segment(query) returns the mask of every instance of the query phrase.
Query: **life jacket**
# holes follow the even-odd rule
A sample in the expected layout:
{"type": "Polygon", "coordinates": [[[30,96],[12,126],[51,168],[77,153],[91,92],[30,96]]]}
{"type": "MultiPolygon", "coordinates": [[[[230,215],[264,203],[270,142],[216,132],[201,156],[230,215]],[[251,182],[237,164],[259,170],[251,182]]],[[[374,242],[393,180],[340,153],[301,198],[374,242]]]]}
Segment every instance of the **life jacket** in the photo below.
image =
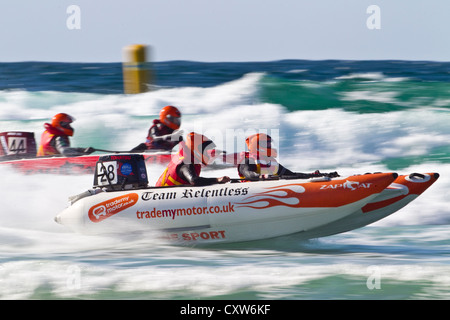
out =
{"type": "Polygon", "coordinates": [[[153,137],[156,136],[162,136],[172,134],[174,130],[170,128],[165,125],[158,119],[153,119],[153,125],[149,128],[147,137],[145,143],[148,149],[164,149],[171,150],[179,141],[167,141],[163,140],[155,141],[153,137]]]}
{"type": "MultiPolygon", "coordinates": [[[[242,164],[246,163],[250,164],[254,164],[257,166],[256,173],[263,175],[277,175],[279,169],[279,165],[277,161],[274,157],[260,156],[256,154],[247,152],[243,152],[241,155],[241,159],[240,163],[242,164]]],[[[240,177],[245,180],[245,177],[239,172],[240,177]]]]}
{"type": "Polygon", "coordinates": [[[53,143],[52,142],[57,136],[61,136],[63,135],[61,131],[53,127],[48,123],[45,123],[44,126],[46,130],[42,133],[41,138],[40,145],[37,152],[37,156],[47,156],[60,154],[53,143]]]}
{"type": "MultiPolygon", "coordinates": [[[[184,185],[189,184],[189,182],[180,177],[177,172],[178,167],[184,163],[183,161],[185,157],[184,155],[185,149],[184,144],[180,148],[179,152],[175,155],[173,155],[170,162],[165,170],[158,180],[156,184],[157,187],[163,186],[167,186],[184,185]]],[[[201,164],[194,164],[195,170],[197,175],[200,175],[201,169],[201,164]]]]}

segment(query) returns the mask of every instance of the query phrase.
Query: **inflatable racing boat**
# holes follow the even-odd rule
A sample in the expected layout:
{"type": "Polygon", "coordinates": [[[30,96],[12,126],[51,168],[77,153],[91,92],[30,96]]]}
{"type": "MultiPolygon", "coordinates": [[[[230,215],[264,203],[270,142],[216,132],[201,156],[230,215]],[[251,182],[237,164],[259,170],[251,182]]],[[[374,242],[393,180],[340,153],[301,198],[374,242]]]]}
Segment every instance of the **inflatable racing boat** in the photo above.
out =
{"type": "Polygon", "coordinates": [[[341,178],[328,178],[256,181],[258,182],[234,182],[203,187],[189,186],[161,187],[148,187],[147,174],[144,160],[141,155],[120,155],[113,158],[109,156],[102,156],[97,163],[94,178],[94,188],[71,198],[71,205],[55,217],[55,221],[74,231],[87,234],[107,234],[137,232],[143,232],[155,237],[161,237],[186,244],[235,242],[264,239],[298,233],[305,239],[327,236],[359,228],[383,218],[405,206],[437,180],[439,175],[435,173],[399,176],[395,173],[380,173],[357,175],[341,178]]]}
{"type": "MultiPolygon", "coordinates": [[[[51,174],[88,174],[92,175],[94,173],[96,164],[99,159],[99,155],[87,155],[70,157],[62,156],[36,157],[36,144],[33,132],[0,132],[0,165],[7,165],[24,174],[38,174],[42,173],[51,174]]],[[[152,164],[157,163],[164,164],[170,161],[172,154],[170,151],[160,151],[156,150],[142,153],[147,164],[152,164]]],[[[114,151],[95,149],[98,151],[112,153],[118,153],[114,151]]]]}
{"type": "MultiPolygon", "coordinates": [[[[92,175],[95,170],[95,166],[99,159],[100,155],[84,155],[82,156],[67,157],[63,156],[39,157],[1,161],[0,160],[0,165],[7,165],[11,167],[15,170],[23,174],[51,174],[72,175],[87,174],[92,175]]],[[[157,151],[148,151],[140,154],[144,157],[146,163],[150,165],[158,163],[161,164],[169,164],[172,154],[171,152],[157,151]]]]}
{"type": "MultiPolygon", "coordinates": [[[[88,174],[92,175],[94,173],[96,164],[99,159],[99,155],[89,155],[66,157],[68,156],[60,156],[36,157],[36,146],[33,132],[0,132],[0,165],[8,166],[23,174],[54,174],[71,175],[88,174]]],[[[171,157],[178,152],[174,149],[173,151],[155,150],[148,150],[140,153],[144,158],[147,165],[158,164],[166,164],[170,162],[171,157]]],[[[212,165],[208,166],[207,169],[216,169],[232,166],[221,162],[218,157],[212,165]]],[[[126,153],[123,151],[115,151],[99,149],[93,149],[97,151],[116,155],[126,153]]]]}

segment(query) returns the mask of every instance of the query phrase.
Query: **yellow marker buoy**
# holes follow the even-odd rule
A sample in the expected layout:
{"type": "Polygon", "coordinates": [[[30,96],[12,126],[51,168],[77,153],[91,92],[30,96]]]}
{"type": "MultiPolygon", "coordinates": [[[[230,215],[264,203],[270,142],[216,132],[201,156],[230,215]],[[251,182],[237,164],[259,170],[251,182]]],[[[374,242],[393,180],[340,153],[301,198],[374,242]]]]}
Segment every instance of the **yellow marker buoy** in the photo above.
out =
{"type": "Polygon", "coordinates": [[[134,45],[126,46],[123,50],[123,74],[124,92],[127,94],[132,94],[146,92],[148,91],[149,80],[149,71],[148,69],[146,52],[147,46],[138,44],[134,45]]]}

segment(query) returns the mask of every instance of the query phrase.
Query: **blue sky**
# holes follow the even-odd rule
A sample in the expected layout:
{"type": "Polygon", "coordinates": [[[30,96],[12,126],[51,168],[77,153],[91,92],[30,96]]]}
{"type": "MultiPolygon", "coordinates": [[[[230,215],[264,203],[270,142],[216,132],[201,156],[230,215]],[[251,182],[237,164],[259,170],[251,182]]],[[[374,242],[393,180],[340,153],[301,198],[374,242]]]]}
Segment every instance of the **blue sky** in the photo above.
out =
{"type": "Polygon", "coordinates": [[[212,61],[266,61],[284,59],[392,59],[450,61],[450,24],[448,20],[450,9],[450,0],[411,0],[407,1],[393,0],[210,0],[42,0],[0,0],[0,40],[2,44],[0,58],[1,62],[18,61],[117,62],[122,61],[122,48],[128,44],[141,43],[151,46],[151,61],[181,60],[212,61]],[[366,11],[371,4],[380,7],[380,29],[369,29],[365,23],[370,16],[366,11]],[[80,9],[80,29],[69,29],[66,22],[72,15],[66,12],[69,5],[77,5],[80,9]]]}

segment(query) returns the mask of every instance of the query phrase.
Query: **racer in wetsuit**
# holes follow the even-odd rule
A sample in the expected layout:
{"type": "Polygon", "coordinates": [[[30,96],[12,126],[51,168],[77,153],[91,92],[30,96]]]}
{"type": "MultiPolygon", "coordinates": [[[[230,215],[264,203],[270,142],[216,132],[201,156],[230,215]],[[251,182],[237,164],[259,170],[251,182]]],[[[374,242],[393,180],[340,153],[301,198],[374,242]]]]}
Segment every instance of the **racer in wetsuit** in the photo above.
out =
{"type": "Polygon", "coordinates": [[[76,119],[65,113],[59,113],[53,117],[51,123],[44,123],[45,131],[42,133],[41,138],[40,145],[37,152],[37,157],[44,156],[62,155],[67,157],[86,155],[95,151],[96,150],[90,147],[86,148],[76,148],[70,147],[70,143],[69,136],[73,136],[74,130],[70,124],[76,119]]]}
{"type": "Polygon", "coordinates": [[[200,177],[201,169],[202,165],[206,166],[212,161],[215,155],[215,145],[213,142],[203,135],[192,132],[187,135],[186,143],[182,142],[182,144],[178,154],[173,156],[170,162],[165,170],[158,180],[155,186],[167,186],[184,185],[203,186],[229,182],[230,178],[226,176],[215,178],[200,177]]]}
{"type": "Polygon", "coordinates": [[[249,152],[245,152],[241,154],[241,158],[238,163],[238,172],[241,178],[250,181],[254,181],[268,179],[275,179],[281,177],[304,179],[327,176],[328,177],[335,177],[339,176],[337,172],[329,173],[321,173],[318,170],[313,173],[305,173],[293,172],[283,166],[276,161],[277,150],[272,147],[272,139],[269,135],[262,133],[249,136],[246,140],[246,142],[249,152]]]}
{"type": "Polygon", "coordinates": [[[175,106],[167,106],[162,108],[158,119],[153,120],[153,124],[150,128],[145,143],[140,144],[131,150],[133,152],[142,152],[146,150],[152,150],[157,149],[171,151],[182,139],[182,130],[179,130],[181,122],[181,113],[175,106]]]}

